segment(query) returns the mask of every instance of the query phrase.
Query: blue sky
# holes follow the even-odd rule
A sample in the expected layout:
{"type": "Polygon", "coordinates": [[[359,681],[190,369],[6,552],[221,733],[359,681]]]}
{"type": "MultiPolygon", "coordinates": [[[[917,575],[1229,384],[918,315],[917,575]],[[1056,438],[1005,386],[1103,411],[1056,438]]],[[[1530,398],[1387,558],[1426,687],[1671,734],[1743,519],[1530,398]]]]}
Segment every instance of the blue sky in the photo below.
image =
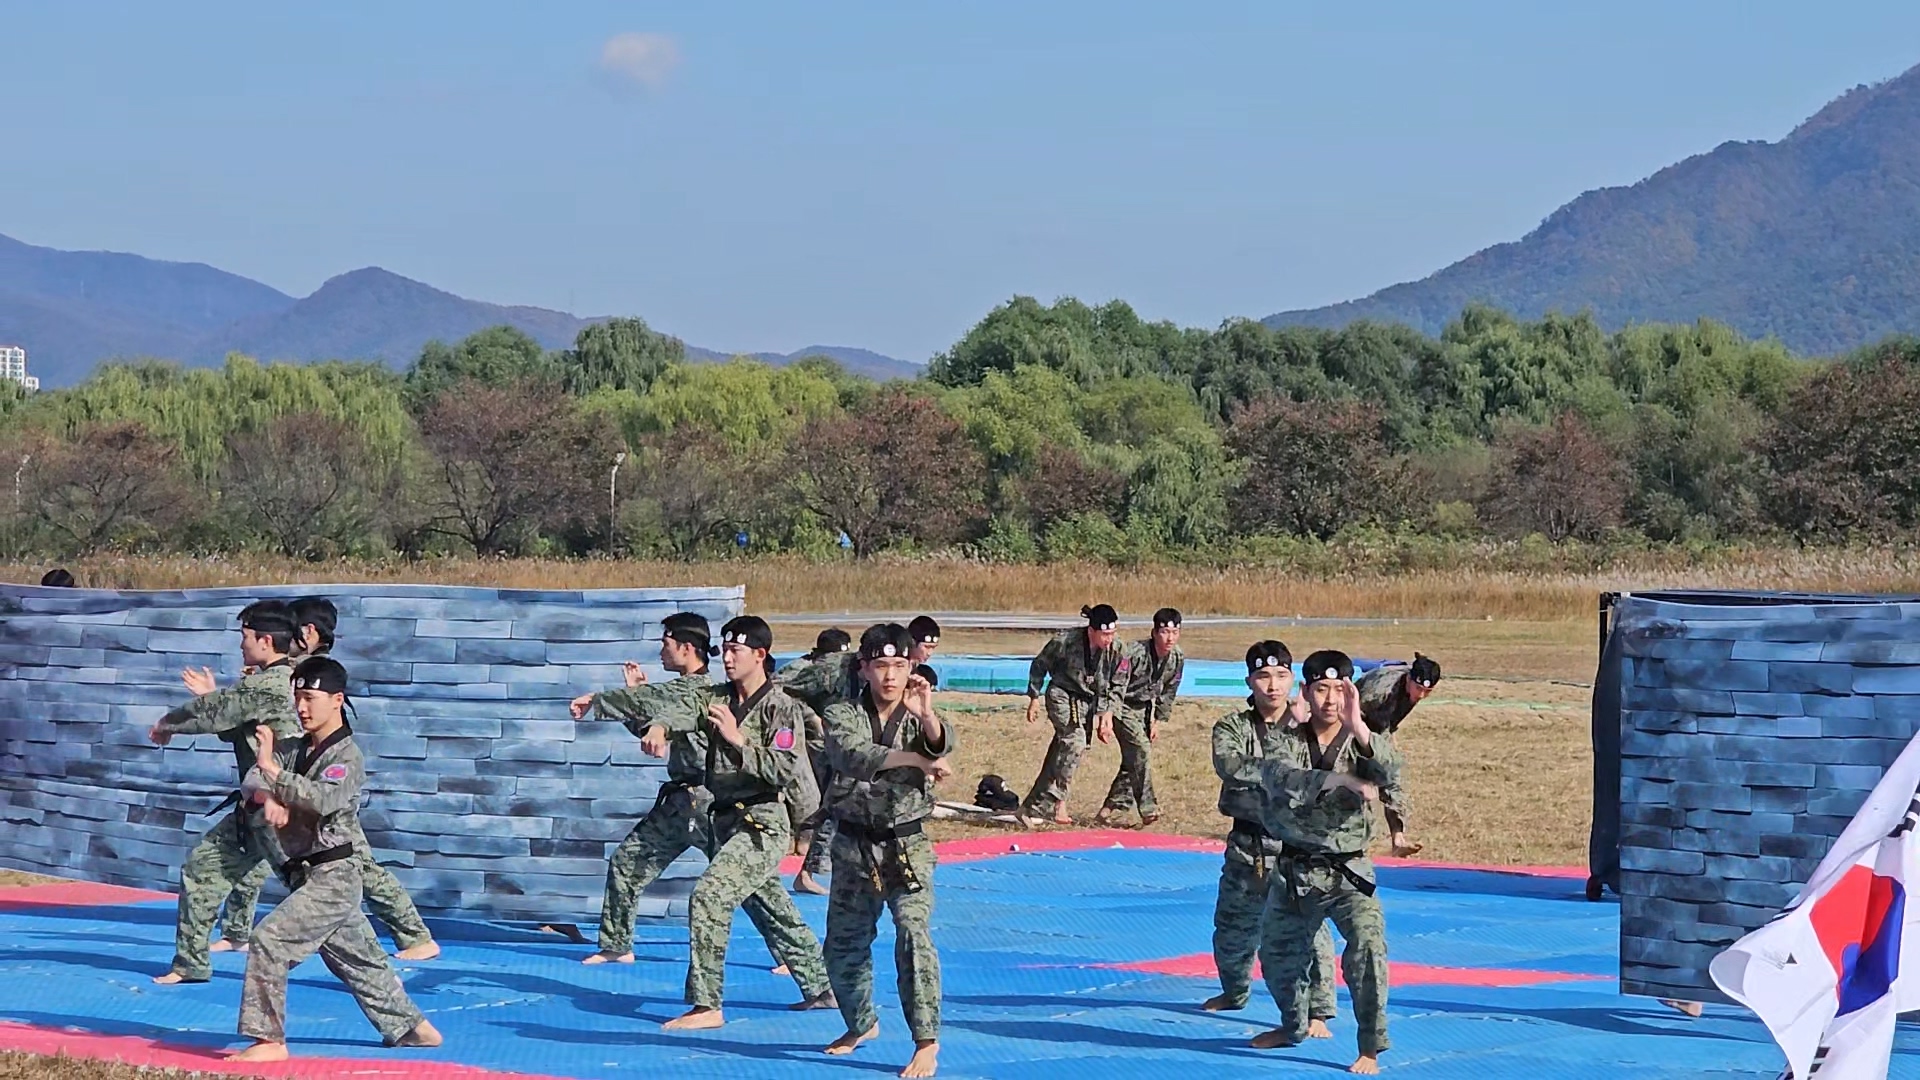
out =
{"type": "Polygon", "coordinates": [[[0,96],[0,232],[29,242],[207,262],[303,296],[334,274],[372,264],[472,297],[602,314],[633,314],[707,348],[784,351],[808,344],[852,344],[922,361],[1011,294],[1129,300],[1143,315],[1197,326],[1355,297],[1522,234],[1583,189],[1626,183],[1727,140],[1777,139],[1836,94],[1920,64],[1920,5],[1908,3],[1120,3],[514,3],[138,4],[2,0],[6,89],[0,96]]]}

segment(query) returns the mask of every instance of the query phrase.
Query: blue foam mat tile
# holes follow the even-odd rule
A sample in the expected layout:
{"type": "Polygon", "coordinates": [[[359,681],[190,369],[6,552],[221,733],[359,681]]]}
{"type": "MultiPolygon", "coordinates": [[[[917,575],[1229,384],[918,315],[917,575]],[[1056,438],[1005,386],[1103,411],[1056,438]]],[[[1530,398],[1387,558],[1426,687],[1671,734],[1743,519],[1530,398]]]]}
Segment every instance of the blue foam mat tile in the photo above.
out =
{"type": "MultiPolygon", "coordinates": [[[[1006,856],[941,866],[935,932],[944,978],[942,1077],[1012,1080],[1093,1076],[1108,1080],[1203,1073],[1208,1076],[1335,1075],[1355,1052],[1350,1000],[1342,991],[1332,1039],[1285,1051],[1253,1051],[1246,1041],[1278,1019],[1263,986],[1243,1012],[1208,1015],[1197,1004],[1216,990],[1214,980],[1128,966],[1208,955],[1219,856],[1177,852],[1097,850],[1006,856]]],[[[790,1013],[799,992],[789,978],[771,975],[772,957],[745,919],[738,919],[727,964],[728,1024],[720,1031],[668,1036],[658,1024],[684,1009],[685,928],[651,921],[638,927],[634,965],[580,965],[589,948],[513,927],[509,933],[444,935],[442,958],[398,967],[410,993],[447,1036],[447,1046],[429,1054],[384,1049],[342,987],[315,961],[296,969],[289,994],[290,1034],[296,1053],[387,1061],[430,1060],[561,1078],[891,1076],[912,1051],[893,987],[891,928],[883,918],[876,950],[875,991],[884,1034],[848,1059],[826,1059],[818,1050],[844,1026],[836,1012],[790,1013]]],[[[1773,1077],[1781,1060],[1761,1025],[1745,1012],[1715,1006],[1694,1022],[1651,1001],[1617,993],[1618,907],[1566,898],[1574,883],[1478,872],[1387,868],[1380,875],[1394,962],[1440,970],[1442,979],[1485,969],[1598,977],[1504,987],[1418,981],[1392,987],[1386,1074],[1418,1078],[1773,1077]]],[[[149,1038],[206,1050],[240,1044],[233,1031],[245,956],[218,954],[211,984],[163,989],[148,984],[171,954],[171,903],[99,907],[0,907],[1,1020],[149,1038]]],[[[1920,1039],[1903,1026],[1891,1076],[1920,1080],[1920,1039]]],[[[795,898],[816,932],[825,920],[823,899],[795,898]]]]}

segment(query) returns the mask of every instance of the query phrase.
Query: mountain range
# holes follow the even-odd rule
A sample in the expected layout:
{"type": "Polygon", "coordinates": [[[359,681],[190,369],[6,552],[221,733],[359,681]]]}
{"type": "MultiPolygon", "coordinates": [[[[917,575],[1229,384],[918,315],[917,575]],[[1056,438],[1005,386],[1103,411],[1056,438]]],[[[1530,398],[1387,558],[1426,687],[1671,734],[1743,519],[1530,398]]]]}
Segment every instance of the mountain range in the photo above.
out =
{"type": "MultiPolygon", "coordinates": [[[[548,348],[569,347],[580,329],[598,320],[535,307],[505,306],[466,299],[379,268],[362,268],[330,279],[307,298],[295,298],[256,281],[202,264],[166,262],[123,253],[61,251],[0,236],[0,344],[17,344],[27,349],[30,370],[49,388],[79,383],[101,362],[117,358],[156,357],[198,365],[217,364],[231,351],[269,360],[378,360],[401,369],[414,359],[428,340],[454,341],[492,325],[512,324],[548,348]]],[[[752,354],[775,365],[814,355],[830,356],[850,371],[878,379],[915,377],[920,366],[857,347],[813,345],[790,353],[752,354]]],[[[725,360],[732,353],[687,345],[690,360],[725,360]]]]}
{"type": "Polygon", "coordinates": [[[1395,285],[1355,301],[1268,316],[1268,325],[1341,326],[1359,319],[1402,322],[1435,334],[1469,302],[1484,302],[1526,317],[1590,309],[1607,328],[1648,321],[1690,322],[1704,315],[1730,324],[1750,336],[1773,335],[1795,351],[1817,355],[1845,351],[1895,333],[1920,333],[1920,71],[1919,66],[1896,78],[1840,96],[1777,142],[1730,142],[1659,171],[1636,184],[1587,192],[1557,210],[1519,241],[1492,246],[1418,281],[1395,285]]]}

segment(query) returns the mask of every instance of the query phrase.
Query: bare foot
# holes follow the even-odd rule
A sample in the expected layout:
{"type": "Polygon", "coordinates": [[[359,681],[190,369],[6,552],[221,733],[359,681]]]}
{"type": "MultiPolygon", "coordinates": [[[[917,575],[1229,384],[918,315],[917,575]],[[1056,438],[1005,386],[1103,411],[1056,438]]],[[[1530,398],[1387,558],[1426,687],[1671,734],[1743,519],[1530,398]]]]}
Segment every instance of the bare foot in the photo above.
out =
{"type": "Polygon", "coordinates": [[[1269,1049],[1288,1048],[1297,1045],[1287,1030],[1280,1028],[1275,1028],[1264,1032],[1254,1037],[1250,1042],[1251,1047],[1258,1049],[1269,1049]]]}
{"type": "Polygon", "coordinates": [[[245,1049],[229,1055],[226,1060],[237,1062],[275,1062],[288,1060],[290,1056],[287,1044],[278,1042],[267,1042],[261,1041],[245,1049]]]}
{"type": "Polygon", "coordinates": [[[1696,1001],[1686,1001],[1675,999],[1660,999],[1660,1003],[1677,1011],[1691,1018],[1699,1018],[1703,1012],[1703,1004],[1696,1001]]]}
{"type": "Polygon", "coordinates": [[[793,891],[817,895],[826,895],[829,891],[827,887],[818,882],[813,876],[805,871],[800,871],[793,881],[793,891]]]}
{"type": "Polygon", "coordinates": [[[1349,1074],[1364,1075],[1377,1075],[1379,1071],[1377,1056],[1372,1054],[1361,1054],[1348,1069],[1349,1074]]]}
{"type": "Polygon", "coordinates": [[[1332,1038],[1332,1033],[1325,1020],[1319,1019],[1312,1019],[1309,1024],[1307,1037],[1311,1039],[1328,1039],[1332,1038]]]}
{"type": "Polygon", "coordinates": [[[1030,831],[1036,830],[1040,824],[1040,819],[1030,815],[1023,810],[1015,813],[1015,821],[1024,829],[1030,831]]]}
{"type": "Polygon", "coordinates": [[[696,1006],[687,1012],[663,1024],[663,1030],[676,1031],[717,1029],[724,1025],[723,1010],[696,1006]]]}
{"type": "Polygon", "coordinates": [[[1095,826],[1102,827],[1114,827],[1114,813],[1104,808],[1095,815],[1092,822],[1095,826]]]}
{"type": "Polygon", "coordinates": [[[935,1040],[917,1041],[914,1055],[900,1074],[904,1078],[922,1078],[935,1076],[937,1069],[937,1058],[940,1044],[935,1040]]]}
{"type": "Polygon", "coordinates": [[[635,959],[634,954],[630,951],[622,954],[616,954],[605,952],[597,952],[584,958],[581,963],[588,965],[604,964],[609,962],[626,963],[633,963],[635,959]]]}
{"type": "Polygon", "coordinates": [[[1145,829],[1150,828],[1160,820],[1162,815],[1157,813],[1143,814],[1141,818],[1140,828],[1145,829]]]}
{"type": "Polygon", "coordinates": [[[223,938],[213,941],[209,946],[209,953],[217,953],[236,952],[245,953],[249,947],[244,944],[237,946],[227,939],[223,938]]]}
{"type": "Polygon", "coordinates": [[[822,1009],[837,1009],[837,999],[831,990],[827,990],[813,997],[804,999],[788,1007],[792,1011],[806,1011],[822,1009]]]}
{"type": "Polygon", "coordinates": [[[1391,853],[1395,858],[1410,858],[1423,850],[1424,845],[1417,843],[1403,843],[1393,847],[1391,853]]]}
{"type": "Polygon", "coordinates": [[[831,1055],[842,1055],[849,1054],[860,1045],[877,1038],[880,1031],[878,1023],[864,1033],[847,1032],[824,1048],[824,1053],[831,1055]]]}
{"type": "Polygon", "coordinates": [[[395,955],[397,959],[412,961],[425,961],[435,959],[441,955],[441,949],[437,941],[429,940],[427,942],[398,951],[395,955]]]}
{"type": "Polygon", "coordinates": [[[777,976],[791,976],[791,970],[789,965],[782,963],[770,969],[770,973],[777,976]]]}
{"type": "Polygon", "coordinates": [[[1246,1001],[1237,1001],[1226,994],[1222,993],[1206,1000],[1201,1007],[1206,1012],[1238,1011],[1246,1007],[1246,1001]]]}
{"type": "Polygon", "coordinates": [[[402,1047],[427,1048],[437,1047],[443,1044],[443,1036],[429,1021],[423,1018],[421,1022],[398,1041],[396,1045],[402,1047]]]}
{"type": "Polygon", "coordinates": [[[170,971],[162,975],[153,977],[152,982],[158,985],[176,985],[191,982],[203,982],[208,981],[203,979],[190,980],[176,971],[170,971]]]}

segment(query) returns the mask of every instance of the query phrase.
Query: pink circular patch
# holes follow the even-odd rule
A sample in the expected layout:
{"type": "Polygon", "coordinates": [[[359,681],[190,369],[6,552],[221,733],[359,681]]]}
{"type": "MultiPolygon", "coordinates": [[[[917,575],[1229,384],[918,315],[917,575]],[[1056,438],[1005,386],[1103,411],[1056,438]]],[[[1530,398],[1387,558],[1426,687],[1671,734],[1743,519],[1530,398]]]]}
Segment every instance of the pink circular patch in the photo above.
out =
{"type": "Polygon", "coordinates": [[[794,731],[790,728],[783,728],[776,732],[773,741],[773,747],[783,751],[791,751],[795,748],[796,740],[794,731]]]}

